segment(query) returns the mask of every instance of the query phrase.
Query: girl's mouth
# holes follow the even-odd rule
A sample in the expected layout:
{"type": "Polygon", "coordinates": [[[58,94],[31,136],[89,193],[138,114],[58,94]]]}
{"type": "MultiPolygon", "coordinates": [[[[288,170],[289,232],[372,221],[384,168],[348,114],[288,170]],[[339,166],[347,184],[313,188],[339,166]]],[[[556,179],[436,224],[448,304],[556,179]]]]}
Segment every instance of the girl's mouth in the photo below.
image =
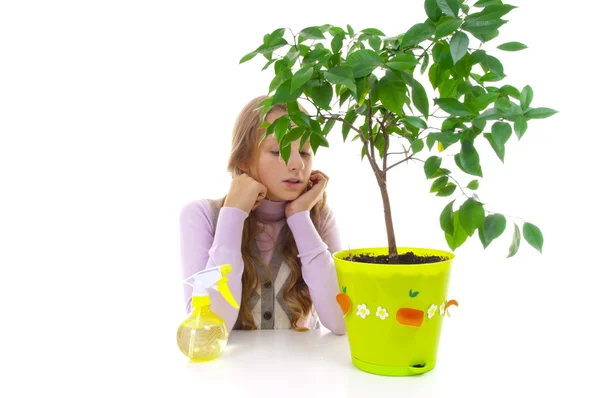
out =
{"type": "Polygon", "coordinates": [[[301,181],[298,179],[289,179],[283,181],[285,185],[289,188],[296,189],[300,187],[301,185],[301,181]]]}

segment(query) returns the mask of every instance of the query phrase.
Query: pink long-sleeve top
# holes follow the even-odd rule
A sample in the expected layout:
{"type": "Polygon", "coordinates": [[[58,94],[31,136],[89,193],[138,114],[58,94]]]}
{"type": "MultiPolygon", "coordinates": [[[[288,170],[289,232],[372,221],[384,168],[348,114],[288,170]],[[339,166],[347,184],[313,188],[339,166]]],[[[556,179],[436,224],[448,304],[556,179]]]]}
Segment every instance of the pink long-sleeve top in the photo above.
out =
{"type": "MultiPolygon", "coordinates": [[[[281,308],[286,306],[280,293],[276,299],[272,298],[285,282],[285,262],[279,268],[280,259],[272,256],[278,253],[277,243],[280,232],[286,221],[297,245],[303,278],[308,287],[316,315],[312,314],[297,325],[316,329],[319,320],[325,328],[338,335],[344,334],[346,330],[342,311],[335,299],[339,291],[338,281],[332,254],[341,249],[340,236],[332,210],[326,205],[322,211],[319,224],[320,235],[310,218],[309,211],[299,212],[286,219],[285,214],[285,202],[263,201],[255,211],[259,233],[256,238],[256,245],[264,261],[283,275],[265,286],[272,290],[269,302],[267,293],[262,298],[263,304],[254,306],[252,311],[257,327],[268,328],[289,327],[289,321],[281,308]]],[[[237,208],[223,207],[219,210],[211,201],[204,199],[191,202],[184,206],[180,215],[180,231],[182,276],[185,280],[200,270],[231,263],[232,271],[228,276],[228,285],[237,303],[241,301],[244,266],[241,251],[243,226],[248,213],[237,208]]],[[[223,318],[230,333],[238,317],[239,310],[231,306],[219,293],[210,288],[211,310],[223,318]]],[[[192,287],[184,283],[184,301],[187,314],[191,312],[192,287]]],[[[260,297],[260,289],[253,296],[260,297]]]]}

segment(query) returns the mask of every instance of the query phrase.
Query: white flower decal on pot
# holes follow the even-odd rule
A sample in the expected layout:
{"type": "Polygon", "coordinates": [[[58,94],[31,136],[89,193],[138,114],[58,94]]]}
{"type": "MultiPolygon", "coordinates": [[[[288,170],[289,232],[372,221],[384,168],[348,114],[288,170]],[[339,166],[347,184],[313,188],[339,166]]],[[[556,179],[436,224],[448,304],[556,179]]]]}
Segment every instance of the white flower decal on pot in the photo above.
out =
{"type": "Polygon", "coordinates": [[[386,309],[379,306],[376,312],[376,316],[378,316],[381,320],[385,320],[389,315],[386,309]]]}
{"type": "Polygon", "coordinates": [[[435,314],[437,310],[437,306],[434,304],[432,304],[428,311],[428,318],[432,318],[435,314]]]}
{"type": "Polygon", "coordinates": [[[444,302],[443,301],[440,305],[439,309],[440,311],[440,315],[442,316],[446,315],[445,314],[446,303],[444,302]]]}
{"type": "Polygon", "coordinates": [[[366,304],[361,304],[359,305],[358,306],[358,310],[356,314],[364,319],[365,319],[366,316],[370,314],[370,310],[367,308],[366,304]]]}

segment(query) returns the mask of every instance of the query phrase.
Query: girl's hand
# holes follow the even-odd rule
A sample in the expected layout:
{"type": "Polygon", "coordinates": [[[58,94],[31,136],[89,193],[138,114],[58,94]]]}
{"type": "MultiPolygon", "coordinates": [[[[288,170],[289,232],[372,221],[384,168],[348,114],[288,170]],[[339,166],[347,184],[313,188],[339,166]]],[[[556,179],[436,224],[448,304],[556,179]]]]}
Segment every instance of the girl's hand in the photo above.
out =
{"type": "Polygon", "coordinates": [[[317,170],[313,170],[309,179],[309,183],[306,191],[296,199],[288,203],[285,210],[286,214],[286,219],[299,212],[306,211],[310,211],[314,206],[314,205],[320,201],[322,197],[328,182],[328,176],[322,172],[317,170]]]}
{"type": "Polygon", "coordinates": [[[242,210],[249,214],[249,213],[257,208],[266,196],[268,188],[248,175],[244,173],[233,178],[231,184],[229,192],[226,197],[224,205],[226,207],[234,207],[242,210]]]}

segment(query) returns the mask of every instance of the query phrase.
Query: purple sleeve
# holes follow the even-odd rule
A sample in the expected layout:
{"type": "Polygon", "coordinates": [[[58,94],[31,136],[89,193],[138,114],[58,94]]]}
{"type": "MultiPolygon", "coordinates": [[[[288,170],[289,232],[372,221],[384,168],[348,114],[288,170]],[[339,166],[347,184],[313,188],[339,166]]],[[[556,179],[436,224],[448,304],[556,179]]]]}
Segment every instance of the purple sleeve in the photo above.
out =
{"type": "MultiPolygon", "coordinates": [[[[180,216],[180,242],[182,274],[183,280],[188,278],[199,271],[225,264],[231,264],[232,272],[227,274],[229,287],[236,302],[240,304],[242,289],[242,276],[244,268],[241,252],[243,225],[248,214],[242,210],[235,208],[223,207],[220,212],[217,223],[216,228],[212,225],[211,205],[207,200],[190,202],[182,210],[180,216]]],[[[233,307],[215,289],[208,289],[211,302],[210,309],[223,318],[229,331],[231,331],[237,319],[239,310],[233,307]]],[[[191,309],[192,287],[184,283],[184,300],[186,311],[189,315],[191,309]]]]}
{"type": "Polygon", "coordinates": [[[296,242],[299,252],[298,256],[301,260],[303,277],[307,285],[320,320],[324,326],[333,333],[339,335],[345,334],[346,330],[343,313],[336,300],[336,295],[340,292],[332,254],[341,250],[341,239],[332,210],[326,207],[322,213],[321,232],[320,236],[310,218],[309,212],[307,211],[297,213],[287,219],[288,224],[296,242]]]}

